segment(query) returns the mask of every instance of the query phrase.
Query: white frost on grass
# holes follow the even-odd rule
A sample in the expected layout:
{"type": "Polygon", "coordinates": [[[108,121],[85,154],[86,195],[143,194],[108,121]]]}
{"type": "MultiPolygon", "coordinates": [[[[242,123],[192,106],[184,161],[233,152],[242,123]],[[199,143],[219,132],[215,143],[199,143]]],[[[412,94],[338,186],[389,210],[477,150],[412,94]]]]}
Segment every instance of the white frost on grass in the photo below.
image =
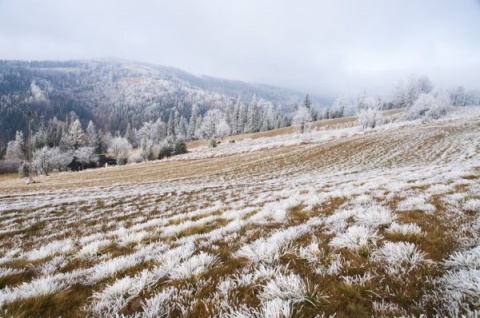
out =
{"type": "Polygon", "coordinates": [[[255,263],[262,262],[271,263],[279,259],[283,254],[291,241],[308,232],[311,228],[307,225],[300,225],[302,226],[297,226],[278,231],[268,238],[267,239],[263,238],[258,239],[251,243],[243,246],[235,253],[235,257],[244,257],[255,263]]]}
{"type": "MultiPolygon", "coordinates": [[[[357,205],[337,211],[326,219],[330,233],[335,233],[339,231],[343,231],[350,225],[355,224],[375,229],[381,226],[386,226],[393,222],[396,218],[396,215],[388,208],[378,204],[371,203],[364,205],[357,205]]],[[[359,200],[363,200],[365,198],[360,197],[359,200]]]]}
{"type": "Polygon", "coordinates": [[[64,240],[54,241],[37,249],[31,251],[25,254],[26,259],[31,260],[36,260],[43,259],[58,253],[63,254],[67,253],[73,250],[75,246],[71,239],[66,239],[64,240]]]}
{"type": "Polygon", "coordinates": [[[26,270],[14,269],[10,268],[0,267],[0,278],[12,275],[15,275],[23,273],[26,270]]]}
{"type": "Polygon", "coordinates": [[[103,248],[107,247],[108,245],[112,244],[112,241],[108,239],[100,239],[102,240],[91,241],[85,245],[81,248],[77,255],[81,258],[91,258],[97,256],[103,248]]]}
{"type": "Polygon", "coordinates": [[[275,298],[262,303],[261,312],[260,317],[271,318],[294,318],[293,308],[293,304],[292,300],[288,299],[275,298]]]}
{"type": "Polygon", "coordinates": [[[371,205],[362,206],[355,209],[354,218],[355,222],[358,224],[373,228],[379,228],[377,227],[388,225],[394,221],[396,217],[391,210],[383,206],[376,204],[369,204],[371,205]]]}
{"type": "Polygon", "coordinates": [[[174,288],[167,288],[162,291],[158,293],[154,296],[145,300],[142,305],[143,313],[143,317],[148,318],[155,318],[168,317],[170,312],[171,299],[174,293],[174,288]]]}
{"type": "Polygon", "coordinates": [[[463,209],[469,211],[480,212],[480,199],[468,199],[470,200],[466,201],[464,205],[463,204],[463,209]]]}
{"type": "Polygon", "coordinates": [[[51,276],[45,276],[40,278],[33,280],[29,282],[25,282],[18,286],[12,288],[8,287],[0,291],[0,307],[5,304],[15,301],[29,298],[43,296],[52,294],[57,293],[68,288],[68,283],[64,281],[51,276]]]}
{"type": "Polygon", "coordinates": [[[118,241],[120,245],[125,246],[134,245],[139,243],[148,238],[151,234],[148,232],[143,230],[138,232],[125,230],[123,233],[119,233],[118,236],[118,241]]]}
{"type": "Polygon", "coordinates": [[[313,287],[308,281],[306,281],[296,274],[285,275],[281,274],[276,276],[265,284],[258,296],[262,302],[276,299],[280,299],[297,303],[308,302],[313,305],[316,305],[310,297],[310,296],[315,295],[320,298],[327,298],[318,292],[318,286],[313,287]]]}
{"type": "Polygon", "coordinates": [[[419,250],[415,244],[406,242],[387,242],[380,248],[374,252],[373,259],[386,265],[386,271],[391,275],[396,275],[400,274],[403,275],[407,274],[414,269],[418,267],[429,263],[425,256],[427,255],[419,250]]]}
{"type": "Polygon", "coordinates": [[[406,236],[410,236],[414,235],[415,236],[422,235],[422,231],[421,228],[417,225],[413,223],[401,224],[402,223],[393,222],[390,226],[390,227],[386,229],[386,232],[392,234],[400,234],[406,236]]]}
{"type": "Polygon", "coordinates": [[[219,257],[206,253],[202,252],[201,253],[192,257],[175,267],[170,274],[170,278],[175,279],[184,279],[192,277],[196,277],[202,274],[215,265],[219,262],[219,257]]]}
{"type": "Polygon", "coordinates": [[[92,296],[93,302],[87,309],[99,317],[115,317],[121,309],[146,288],[151,280],[149,280],[149,271],[144,270],[133,277],[125,277],[121,279],[117,279],[114,283],[100,292],[94,292],[92,296]]]}
{"type": "Polygon", "coordinates": [[[449,270],[438,280],[443,299],[450,312],[458,312],[459,308],[480,307],[480,245],[468,251],[462,252],[456,252],[447,259],[444,263],[449,270]]]}
{"type": "Polygon", "coordinates": [[[400,211],[420,210],[428,213],[435,212],[436,208],[432,204],[426,203],[426,199],[425,196],[419,195],[415,196],[410,196],[398,203],[397,210],[400,211]]]}
{"type": "Polygon", "coordinates": [[[332,239],[329,243],[329,245],[335,248],[346,248],[352,250],[357,251],[365,249],[369,250],[371,247],[375,246],[377,241],[380,237],[377,231],[365,226],[361,225],[353,225],[344,232],[339,234],[332,239]]]}

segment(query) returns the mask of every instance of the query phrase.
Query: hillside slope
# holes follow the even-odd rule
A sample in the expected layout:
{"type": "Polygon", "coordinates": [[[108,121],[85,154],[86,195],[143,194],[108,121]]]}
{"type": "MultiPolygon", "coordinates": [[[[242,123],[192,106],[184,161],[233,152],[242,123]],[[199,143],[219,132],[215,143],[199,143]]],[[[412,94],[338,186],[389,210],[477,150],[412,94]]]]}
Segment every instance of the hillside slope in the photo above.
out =
{"type": "Polygon", "coordinates": [[[0,146],[14,138],[16,130],[25,130],[26,125],[23,111],[30,109],[35,111],[35,125],[39,125],[42,118],[48,119],[54,116],[63,121],[71,110],[79,116],[85,127],[89,120],[93,120],[98,127],[113,133],[119,130],[123,132],[129,122],[136,128],[146,121],[161,119],[166,122],[172,109],[178,110],[185,118],[189,118],[192,105],[197,105],[202,113],[211,108],[224,108],[235,103],[240,95],[247,104],[254,95],[258,98],[289,109],[293,103],[303,98],[302,94],[290,90],[264,85],[244,83],[239,81],[225,80],[202,76],[196,76],[175,68],[123,61],[102,60],[94,61],[0,61],[0,142],[0,146]]]}
{"type": "Polygon", "coordinates": [[[294,134],[221,143],[218,148],[197,147],[187,154],[167,160],[77,173],[66,173],[36,178],[39,183],[27,185],[21,180],[4,177],[0,180],[0,306],[10,315],[21,317],[32,315],[75,317],[113,317],[117,314],[133,317],[311,317],[335,315],[339,317],[379,317],[437,315],[479,314],[480,213],[480,112],[478,108],[458,108],[449,118],[430,122],[399,122],[364,131],[349,123],[343,128],[315,130],[305,134],[294,134]]]}

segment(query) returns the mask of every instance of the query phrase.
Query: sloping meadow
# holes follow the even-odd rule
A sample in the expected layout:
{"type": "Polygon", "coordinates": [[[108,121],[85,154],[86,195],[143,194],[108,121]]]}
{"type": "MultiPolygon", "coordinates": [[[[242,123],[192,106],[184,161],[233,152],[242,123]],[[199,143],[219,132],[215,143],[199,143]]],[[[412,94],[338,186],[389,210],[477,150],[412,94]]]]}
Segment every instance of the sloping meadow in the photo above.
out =
{"type": "Polygon", "coordinates": [[[38,178],[39,183],[26,186],[22,180],[1,180],[0,188],[0,317],[330,317],[366,317],[479,316],[480,305],[480,109],[459,109],[450,118],[426,123],[398,123],[364,131],[358,127],[241,141],[234,144],[223,143],[216,149],[199,148],[186,155],[165,161],[77,173],[67,173],[38,178]]]}

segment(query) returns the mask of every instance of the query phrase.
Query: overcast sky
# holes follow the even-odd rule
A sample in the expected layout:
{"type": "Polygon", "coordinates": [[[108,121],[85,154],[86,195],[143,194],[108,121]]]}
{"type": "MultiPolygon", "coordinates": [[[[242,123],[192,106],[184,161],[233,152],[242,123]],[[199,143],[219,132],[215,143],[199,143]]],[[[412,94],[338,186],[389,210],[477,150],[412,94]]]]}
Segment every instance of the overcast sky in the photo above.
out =
{"type": "Polygon", "coordinates": [[[136,0],[0,0],[0,59],[52,60],[85,59],[111,57],[177,67],[192,73],[280,86],[318,95],[354,94],[365,89],[368,94],[389,94],[400,80],[406,80],[411,73],[428,75],[434,84],[446,88],[463,84],[467,89],[480,88],[480,0],[259,0],[136,0]]]}

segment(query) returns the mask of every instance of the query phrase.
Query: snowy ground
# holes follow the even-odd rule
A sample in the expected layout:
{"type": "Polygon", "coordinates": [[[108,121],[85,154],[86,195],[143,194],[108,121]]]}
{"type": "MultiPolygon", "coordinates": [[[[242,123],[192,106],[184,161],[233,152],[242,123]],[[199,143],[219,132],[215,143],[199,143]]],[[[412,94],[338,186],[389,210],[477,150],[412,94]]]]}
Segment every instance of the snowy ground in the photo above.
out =
{"type": "Polygon", "coordinates": [[[73,317],[280,317],[418,316],[422,315],[479,316],[480,303],[480,108],[461,108],[445,119],[425,123],[415,122],[390,123],[364,132],[357,126],[299,134],[222,143],[214,149],[200,147],[185,155],[170,160],[39,178],[39,183],[26,186],[23,180],[0,180],[0,317],[58,316],[73,317]]]}

